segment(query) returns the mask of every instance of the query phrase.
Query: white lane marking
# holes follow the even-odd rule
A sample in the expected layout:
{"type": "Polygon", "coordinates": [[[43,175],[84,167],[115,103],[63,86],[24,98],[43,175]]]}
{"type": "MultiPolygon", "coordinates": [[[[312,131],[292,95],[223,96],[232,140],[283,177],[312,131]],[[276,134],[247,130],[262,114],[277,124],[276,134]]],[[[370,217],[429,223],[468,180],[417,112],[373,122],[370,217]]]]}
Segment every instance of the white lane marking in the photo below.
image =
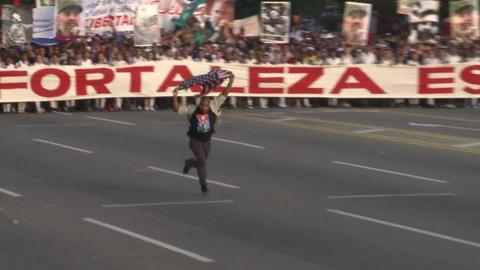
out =
{"type": "Polygon", "coordinates": [[[317,112],[315,111],[295,111],[292,113],[299,114],[312,114],[317,112]]]}
{"type": "Polygon", "coordinates": [[[53,113],[64,115],[66,115],[71,116],[72,114],[73,113],[61,112],[57,111],[53,111],[53,113]]]}
{"type": "Polygon", "coordinates": [[[332,109],[328,110],[323,110],[320,112],[327,113],[335,113],[352,112],[369,113],[378,113],[381,111],[377,110],[367,110],[349,109],[332,109]]]}
{"type": "Polygon", "coordinates": [[[347,195],[329,196],[326,198],[331,199],[345,199],[364,198],[385,198],[406,197],[426,197],[447,196],[456,196],[456,194],[454,193],[414,193],[410,194],[380,194],[360,195],[347,195]]]}
{"type": "MultiPolygon", "coordinates": [[[[190,179],[197,180],[198,180],[198,178],[193,176],[188,175],[184,175],[184,174],[169,170],[151,166],[146,167],[152,170],[174,175],[190,179]]],[[[233,185],[220,182],[212,180],[208,180],[207,178],[207,182],[213,184],[224,187],[234,189],[240,189],[240,187],[233,185]]]]}
{"type": "Polygon", "coordinates": [[[384,131],[384,129],[378,128],[372,128],[368,129],[360,130],[355,131],[355,133],[362,134],[372,133],[377,132],[384,131]]]}
{"type": "Polygon", "coordinates": [[[467,148],[471,147],[480,146],[480,142],[473,142],[471,143],[457,144],[453,146],[460,148],[467,148]]]}
{"type": "Polygon", "coordinates": [[[285,115],[288,113],[284,112],[270,112],[265,114],[269,115],[285,115]]]}
{"type": "Polygon", "coordinates": [[[162,242],[158,240],[124,229],[92,218],[83,218],[83,222],[84,221],[118,232],[136,239],[141,240],[146,242],[174,252],[178,253],[196,260],[206,263],[211,263],[215,261],[211,259],[204,257],[200,255],[180,248],[167,243],[162,242]]]}
{"type": "Polygon", "coordinates": [[[393,171],[376,168],[361,165],[350,163],[338,161],[333,161],[333,163],[343,165],[359,168],[370,170],[387,173],[397,175],[403,176],[416,179],[433,182],[440,183],[448,183],[448,181],[435,179],[431,178],[425,177],[409,174],[393,171]]]}
{"type": "Polygon", "coordinates": [[[330,109],[328,110],[321,110],[322,113],[339,113],[348,112],[348,110],[342,109],[330,109]]]}
{"type": "Polygon", "coordinates": [[[115,123],[119,124],[132,126],[135,125],[134,123],[122,121],[109,119],[105,118],[89,116],[85,116],[86,118],[96,120],[108,122],[115,123]]]}
{"type": "Polygon", "coordinates": [[[72,150],[77,151],[88,154],[93,154],[94,152],[92,151],[79,148],[62,144],[53,142],[51,141],[40,139],[35,139],[37,138],[31,140],[38,142],[39,142],[56,146],[72,150]]]}
{"type": "Polygon", "coordinates": [[[388,226],[417,233],[437,238],[454,242],[478,248],[480,248],[480,243],[475,242],[445,235],[428,231],[426,230],[416,228],[399,224],[368,217],[352,213],[342,211],[333,209],[326,209],[326,211],[337,214],[354,218],[371,222],[388,226]]]}
{"type": "Polygon", "coordinates": [[[368,110],[351,110],[354,112],[360,112],[375,113],[380,113],[380,110],[370,109],[366,109],[368,110]]]}
{"type": "Polygon", "coordinates": [[[234,203],[234,201],[232,200],[219,200],[215,201],[195,201],[173,202],[167,202],[151,203],[147,203],[125,204],[108,204],[102,205],[102,207],[107,208],[131,207],[138,207],[159,206],[166,206],[187,205],[191,205],[212,204],[219,204],[234,203]]]}
{"type": "Polygon", "coordinates": [[[87,124],[30,124],[20,125],[16,125],[17,128],[28,128],[45,127],[75,127],[90,126],[94,126],[97,124],[89,124],[85,123],[87,124]]]}
{"type": "Polygon", "coordinates": [[[440,125],[436,124],[431,124],[419,123],[409,122],[408,124],[412,126],[428,127],[437,127],[440,125]]]}
{"type": "Polygon", "coordinates": [[[242,142],[230,140],[220,138],[216,137],[211,138],[216,141],[224,142],[234,144],[241,145],[253,148],[260,149],[264,149],[264,147],[262,146],[250,144],[242,142]]]}
{"type": "Polygon", "coordinates": [[[15,197],[21,197],[23,196],[19,194],[2,188],[0,188],[0,193],[3,193],[10,196],[15,197]]]}
{"type": "Polygon", "coordinates": [[[446,128],[463,130],[476,131],[480,131],[480,129],[474,128],[459,127],[455,126],[451,126],[439,124],[435,124],[419,123],[409,122],[408,124],[412,126],[429,127],[441,127],[446,128]]]}
{"type": "Polygon", "coordinates": [[[285,118],[281,118],[272,120],[272,121],[276,122],[280,122],[291,121],[296,120],[299,118],[291,117],[283,117],[285,118]]]}

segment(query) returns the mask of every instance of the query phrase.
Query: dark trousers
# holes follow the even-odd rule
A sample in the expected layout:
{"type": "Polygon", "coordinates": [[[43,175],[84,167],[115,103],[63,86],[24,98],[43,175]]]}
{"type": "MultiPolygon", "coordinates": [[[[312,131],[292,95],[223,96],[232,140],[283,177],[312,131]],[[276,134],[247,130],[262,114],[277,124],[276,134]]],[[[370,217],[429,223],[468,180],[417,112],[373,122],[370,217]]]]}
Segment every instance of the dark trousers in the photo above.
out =
{"type": "Polygon", "coordinates": [[[207,185],[207,172],[206,168],[208,156],[210,151],[211,144],[210,140],[206,141],[202,141],[198,139],[194,138],[190,138],[189,146],[195,157],[195,159],[192,164],[197,170],[197,174],[200,182],[200,185],[205,186],[207,185]]]}

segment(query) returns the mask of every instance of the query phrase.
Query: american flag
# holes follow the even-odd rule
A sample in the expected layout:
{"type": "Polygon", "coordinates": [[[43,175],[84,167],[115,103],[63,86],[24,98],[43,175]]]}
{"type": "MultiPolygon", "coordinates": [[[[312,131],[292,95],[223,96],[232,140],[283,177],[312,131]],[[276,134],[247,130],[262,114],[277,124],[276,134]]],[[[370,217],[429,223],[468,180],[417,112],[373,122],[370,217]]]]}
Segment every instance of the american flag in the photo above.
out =
{"type": "Polygon", "coordinates": [[[201,85],[202,89],[201,95],[205,95],[207,94],[218,86],[226,79],[232,77],[232,72],[227,70],[219,69],[215,69],[206,74],[194,76],[184,81],[178,86],[177,90],[187,89],[195,85],[201,85]]]}

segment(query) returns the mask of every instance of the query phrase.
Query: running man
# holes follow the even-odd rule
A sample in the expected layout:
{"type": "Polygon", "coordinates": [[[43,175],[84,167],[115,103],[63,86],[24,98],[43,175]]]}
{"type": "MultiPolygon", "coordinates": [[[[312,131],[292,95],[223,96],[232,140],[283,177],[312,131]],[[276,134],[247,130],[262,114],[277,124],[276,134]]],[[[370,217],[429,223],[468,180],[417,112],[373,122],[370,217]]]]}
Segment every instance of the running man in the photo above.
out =
{"type": "Polygon", "coordinates": [[[202,192],[207,194],[209,191],[207,185],[207,172],[206,168],[208,156],[211,148],[211,138],[215,131],[215,125],[218,119],[221,115],[220,109],[227,97],[234,80],[234,75],[231,73],[228,84],[220,95],[213,98],[213,99],[207,96],[202,96],[198,106],[192,105],[184,106],[179,106],[178,93],[178,87],[173,92],[173,111],[181,115],[186,115],[190,124],[187,135],[190,139],[189,146],[195,157],[187,159],[184,164],[183,173],[187,174],[192,167],[196,168],[202,192]]]}

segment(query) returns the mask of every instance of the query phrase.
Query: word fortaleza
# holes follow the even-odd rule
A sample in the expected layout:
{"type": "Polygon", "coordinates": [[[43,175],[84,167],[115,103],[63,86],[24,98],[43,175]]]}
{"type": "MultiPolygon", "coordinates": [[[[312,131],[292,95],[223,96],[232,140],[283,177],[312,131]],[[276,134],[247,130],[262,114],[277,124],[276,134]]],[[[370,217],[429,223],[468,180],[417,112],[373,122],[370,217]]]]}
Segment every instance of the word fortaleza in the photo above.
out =
{"type": "MultiPolygon", "coordinates": [[[[231,91],[232,95],[241,96],[287,96],[375,98],[406,97],[476,97],[480,95],[480,64],[431,67],[413,67],[405,69],[399,69],[383,67],[356,66],[332,68],[301,66],[269,66],[223,65],[237,75],[237,79],[231,91]]],[[[119,67],[75,67],[71,66],[34,68],[22,70],[0,70],[0,100],[4,102],[48,100],[65,98],[84,99],[92,96],[99,97],[168,96],[172,94],[166,91],[175,88],[184,80],[193,76],[192,70],[197,74],[216,68],[207,64],[196,65],[182,65],[160,62],[150,65],[138,65],[119,67]]],[[[192,93],[199,93],[202,89],[198,86],[191,87],[192,93]]],[[[219,87],[211,92],[220,92],[223,88],[219,87]]]]}

